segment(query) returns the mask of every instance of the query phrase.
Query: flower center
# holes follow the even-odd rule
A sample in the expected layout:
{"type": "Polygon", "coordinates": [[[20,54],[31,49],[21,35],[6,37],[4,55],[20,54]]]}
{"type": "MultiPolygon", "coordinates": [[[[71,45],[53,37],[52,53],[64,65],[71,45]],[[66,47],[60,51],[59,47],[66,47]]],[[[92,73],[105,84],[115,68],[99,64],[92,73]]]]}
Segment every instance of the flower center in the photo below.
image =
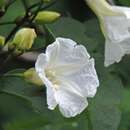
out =
{"type": "Polygon", "coordinates": [[[45,72],[46,76],[49,80],[50,81],[52,82],[53,86],[55,89],[59,89],[59,86],[60,82],[61,81],[57,80],[56,75],[56,71],[52,69],[46,69],[45,72]]]}

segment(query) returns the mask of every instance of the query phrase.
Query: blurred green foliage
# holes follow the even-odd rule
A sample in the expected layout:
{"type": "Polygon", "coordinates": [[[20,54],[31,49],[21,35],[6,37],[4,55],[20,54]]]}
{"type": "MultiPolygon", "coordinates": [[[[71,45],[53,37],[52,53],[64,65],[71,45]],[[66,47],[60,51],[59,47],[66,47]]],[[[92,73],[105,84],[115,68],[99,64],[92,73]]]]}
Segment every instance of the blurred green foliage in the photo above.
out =
{"type": "MultiPolygon", "coordinates": [[[[76,41],[80,44],[85,45],[88,51],[95,59],[96,63],[96,67],[100,82],[100,86],[97,92],[97,94],[93,99],[89,99],[89,105],[87,109],[80,115],[74,118],[68,119],[64,118],[60,113],[58,109],[51,111],[47,109],[46,100],[45,85],[40,88],[27,82],[21,77],[10,76],[0,77],[0,130],[65,130],[126,130],[130,130],[130,105],[129,101],[130,97],[130,81],[129,77],[130,73],[130,67],[129,69],[130,59],[128,55],[118,64],[113,65],[109,68],[105,68],[103,63],[104,61],[104,38],[101,32],[97,18],[87,6],[83,0],[57,0],[57,2],[47,9],[52,10],[60,12],[62,15],[62,17],[54,23],[46,25],[41,25],[45,28],[46,34],[43,36],[39,36],[34,44],[33,49],[44,48],[54,40],[55,37],[68,37],[76,41]]],[[[11,21],[15,18],[19,16],[24,14],[24,8],[19,0],[14,3],[7,11],[6,15],[0,19],[0,23],[6,21],[11,21]]],[[[13,73],[24,71],[29,68],[34,66],[34,63],[27,62],[16,59],[9,63],[4,71],[12,74],[13,73]],[[10,70],[20,68],[20,71],[19,69],[12,71],[10,70]]],[[[8,25],[0,26],[0,35],[7,36],[14,26],[14,24],[10,24],[8,25]]],[[[117,4],[121,5],[125,5],[129,6],[130,4],[129,0],[116,0],[117,4]]],[[[32,5],[36,1],[29,0],[32,5]]]]}
{"type": "Polygon", "coordinates": [[[130,6],[130,1],[128,0],[116,0],[116,2],[122,5],[126,6],[130,6]]]}

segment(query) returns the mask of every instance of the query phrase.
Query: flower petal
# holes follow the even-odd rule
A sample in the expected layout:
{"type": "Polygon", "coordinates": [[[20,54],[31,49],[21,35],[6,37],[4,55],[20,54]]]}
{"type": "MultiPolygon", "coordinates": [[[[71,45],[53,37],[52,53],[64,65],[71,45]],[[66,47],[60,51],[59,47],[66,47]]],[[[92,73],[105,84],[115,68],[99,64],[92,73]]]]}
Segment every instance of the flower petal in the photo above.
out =
{"type": "Polygon", "coordinates": [[[45,72],[44,72],[48,64],[48,60],[47,56],[43,53],[39,55],[37,60],[35,66],[36,71],[43,82],[43,84],[45,84],[47,86],[52,87],[52,83],[48,80],[45,74],[45,72]]]}
{"type": "Polygon", "coordinates": [[[122,58],[125,54],[129,54],[130,52],[130,18],[129,20],[130,15],[129,13],[129,17],[125,16],[127,10],[127,13],[130,12],[130,9],[127,8],[117,7],[114,6],[113,8],[117,11],[124,13],[124,17],[123,15],[119,16],[108,16],[104,17],[104,22],[106,31],[106,35],[105,52],[105,63],[104,61],[105,66],[108,66],[116,62],[118,63],[122,58]]]}
{"type": "Polygon", "coordinates": [[[43,72],[46,67],[48,63],[48,59],[46,55],[43,53],[39,55],[36,62],[35,67],[37,72],[40,73],[38,72],[43,72]]]}
{"type": "Polygon", "coordinates": [[[68,73],[68,75],[63,75],[62,77],[64,80],[65,81],[71,84],[72,87],[73,85],[73,89],[77,90],[80,94],[86,97],[94,97],[96,93],[97,89],[98,85],[99,87],[99,82],[94,66],[94,60],[92,59],[87,62],[89,63],[87,63],[78,70],[72,73],[68,73]]]}
{"type": "Polygon", "coordinates": [[[57,103],[54,96],[54,92],[55,90],[51,87],[47,87],[47,99],[48,109],[53,110],[54,110],[57,105],[57,103]]]}
{"type": "MultiPolygon", "coordinates": [[[[59,108],[61,112],[64,116],[70,118],[68,117],[73,117],[77,115],[78,114],[79,114],[88,106],[88,102],[87,102],[86,98],[80,96],[75,94],[75,93],[70,92],[65,89],[62,89],[58,90],[55,94],[56,100],[59,105],[59,108]]],[[[64,88],[67,87],[66,85],[64,88]]]]}
{"type": "Polygon", "coordinates": [[[130,37],[128,38],[123,41],[119,42],[115,42],[108,39],[106,40],[105,47],[105,63],[104,63],[106,67],[114,63],[114,62],[118,62],[116,63],[120,62],[120,61],[125,54],[130,54],[130,37]]]}
{"type": "Polygon", "coordinates": [[[80,64],[83,59],[82,57],[86,57],[85,56],[89,58],[90,57],[86,50],[83,46],[79,46],[75,45],[78,44],[70,39],[62,38],[57,38],[55,42],[47,47],[46,53],[48,56],[50,60],[48,61],[50,61],[50,65],[51,67],[53,63],[53,67],[56,66],[54,67],[65,66],[71,64],[80,64]],[[82,52],[81,50],[80,48],[82,48],[82,52]],[[74,50],[78,49],[77,50],[77,51],[74,50]],[[79,48],[79,52],[78,50],[79,48]]]}
{"type": "Polygon", "coordinates": [[[47,93],[47,99],[48,109],[51,109],[52,110],[56,107],[57,103],[54,96],[55,91],[53,85],[46,77],[44,73],[45,72],[38,72],[39,77],[40,77],[43,82],[43,85],[44,83],[47,89],[46,91],[47,93]]]}
{"type": "Polygon", "coordinates": [[[87,51],[85,47],[82,45],[76,45],[76,42],[74,46],[74,43],[73,46],[67,48],[64,46],[67,46],[68,43],[66,42],[70,41],[68,39],[63,41],[67,43],[64,45],[63,42],[60,41],[59,44],[59,55],[57,55],[57,59],[58,59],[56,64],[54,66],[54,62],[53,64],[53,68],[58,71],[56,71],[57,75],[62,75],[62,74],[64,75],[69,73],[73,73],[80,70],[80,68],[82,68],[89,60],[90,56],[87,51]]]}
{"type": "Polygon", "coordinates": [[[81,45],[75,45],[77,46],[73,47],[73,50],[69,56],[70,62],[66,62],[66,64],[57,66],[55,69],[56,71],[57,69],[57,75],[60,75],[57,77],[61,79],[59,80],[64,80],[69,83],[73,86],[73,90],[74,89],[82,95],[84,95],[86,97],[94,97],[96,93],[97,89],[98,85],[99,87],[99,82],[95,69],[95,64],[93,59],[89,59],[90,57],[85,47],[81,45]]]}
{"type": "Polygon", "coordinates": [[[117,12],[122,12],[120,13],[126,14],[124,15],[128,18],[130,18],[130,8],[126,7],[116,6],[112,6],[113,10],[117,12]]]}
{"type": "Polygon", "coordinates": [[[50,65],[52,62],[54,66],[56,62],[56,64],[60,61],[61,61],[60,57],[62,57],[61,54],[62,56],[63,54],[63,58],[65,54],[70,53],[73,48],[73,47],[76,43],[70,39],[62,38],[56,38],[56,41],[47,47],[46,52],[47,56],[48,55],[50,61],[50,65]]]}
{"type": "Polygon", "coordinates": [[[118,63],[122,58],[123,57],[125,53],[123,49],[120,44],[115,42],[115,43],[110,40],[106,40],[105,47],[105,60],[104,64],[106,67],[116,62],[118,63]]]}
{"type": "Polygon", "coordinates": [[[120,42],[130,37],[130,31],[129,33],[130,25],[130,19],[128,19],[124,16],[123,15],[121,16],[108,16],[104,17],[104,21],[106,32],[108,37],[105,38],[112,40],[110,41],[119,42],[120,42]]]}
{"type": "Polygon", "coordinates": [[[39,55],[35,65],[36,71],[43,82],[43,84],[45,84],[47,88],[47,100],[48,108],[52,110],[56,107],[57,104],[55,100],[53,86],[51,82],[46,78],[44,71],[48,63],[48,60],[45,54],[43,53],[39,55]]]}

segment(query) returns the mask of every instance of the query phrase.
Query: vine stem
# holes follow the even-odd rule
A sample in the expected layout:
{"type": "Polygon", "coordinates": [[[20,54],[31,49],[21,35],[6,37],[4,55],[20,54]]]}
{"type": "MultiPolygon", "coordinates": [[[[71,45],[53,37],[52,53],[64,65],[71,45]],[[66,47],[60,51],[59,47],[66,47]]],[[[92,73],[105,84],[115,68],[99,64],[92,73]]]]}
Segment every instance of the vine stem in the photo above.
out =
{"type": "Polygon", "coordinates": [[[10,74],[9,72],[9,74],[7,73],[2,76],[7,77],[23,77],[23,73],[14,73],[10,74]]]}
{"type": "Polygon", "coordinates": [[[3,17],[7,11],[9,7],[10,6],[17,0],[10,0],[5,7],[5,9],[3,13],[0,17],[3,17]]]}
{"type": "Polygon", "coordinates": [[[18,29],[19,29],[20,25],[19,23],[19,25],[14,27],[14,28],[6,38],[5,43],[6,45],[8,41],[9,41],[13,34],[15,34],[18,29]]]}
{"type": "Polygon", "coordinates": [[[29,7],[28,10],[32,10],[30,9],[34,8],[40,4],[42,3],[38,2],[34,4],[29,7]]]}
{"type": "Polygon", "coordinates": [[[11,24],[15,24],[15,22],[13,21],[10,21],[6,22],[1,22],[0,25],[4,25],[11,24]]]}
{"type": "Polygon", "coordinates": [[[40,2],[38,7],[34,14],[33,15],[32,19],[29,21],[32,22],[34,20],[38,13],[41,9],[43,1],[41,0],[41,2],[40,2]]]}

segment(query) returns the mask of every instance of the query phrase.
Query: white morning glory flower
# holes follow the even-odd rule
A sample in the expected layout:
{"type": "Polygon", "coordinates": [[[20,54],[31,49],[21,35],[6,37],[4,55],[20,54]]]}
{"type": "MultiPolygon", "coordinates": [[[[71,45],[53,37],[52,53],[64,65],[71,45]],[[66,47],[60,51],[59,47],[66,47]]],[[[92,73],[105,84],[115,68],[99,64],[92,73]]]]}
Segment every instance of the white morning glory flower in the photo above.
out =
{"type": "Polygon", "coordinates": [[[56,41],[47,47],[46,52],[39,55],[35,65],[36,71],[42,80],[45,85],[47,89],[47,100],[48,108],[52,110],[58,105],[61,112],[65,117],[73,117],[80,113],[88,106],[87,97],[94,97],[96,93],[99,82],[94,66],[94,59],[90,57],[86,49],[83,45],[79,45],[75,42],[70,39],[62,38],[56,38],[56,41]]]}
{"type": "Polygon", "coordinates": [[[106,40],[105,43],[105,66],[108,66],[116,62],[118,63],[122,58],[125,54],[130,54],[130,8],[125,7],[115,6],[110,5],[105,1],[107,0],[86,0],[88,4],[98,17],[100,21],[101,28],[106,40]]]}

